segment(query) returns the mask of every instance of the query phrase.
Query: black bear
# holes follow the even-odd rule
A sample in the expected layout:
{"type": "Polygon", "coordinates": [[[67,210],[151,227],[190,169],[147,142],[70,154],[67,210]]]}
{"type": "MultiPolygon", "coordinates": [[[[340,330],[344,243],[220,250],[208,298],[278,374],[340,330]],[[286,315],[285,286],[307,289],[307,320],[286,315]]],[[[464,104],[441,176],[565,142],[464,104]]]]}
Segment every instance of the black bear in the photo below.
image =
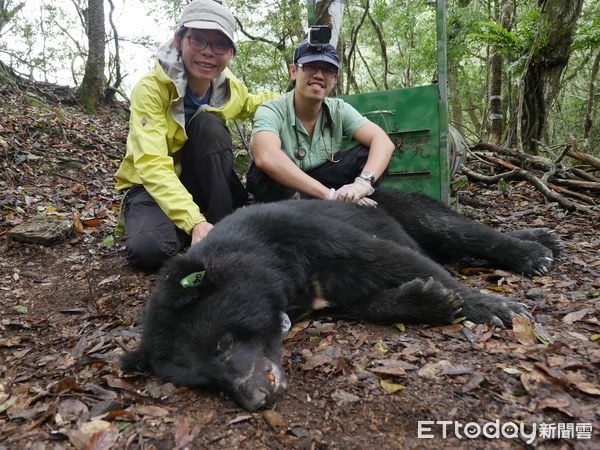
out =
{"type": "Polygon", "coordinates": [[[534,229],[511,233],[502,233],[459,215],[438,202],[420,194],[380,189],[372,196],[379,204],[379,208],[366,208],[338,201],[296,200],[245,207],[220,221],[206,238],[183,254],[173,258],[163,271],[164,276],[151,296],[144,315],[142,341],[138,349],[123,356],[122,367],[126,370],[152,370],[163,379],[186,386],[216,385],[225,390],[245,409],[256,410],[271,402],[286,386],[281,364],[281,348],[284,331],[289,321],[317,310],[350,314],[361,320],[379,323],[409,322],[443,324],[463,315],[475,322],[491,322],[509,326],[513,314],[529,315],[525,307],[515,300],[481,293],[460,284],[431,258],[443,260],[472,257],[525,274],[545,274],[559,250],[559,241],[549,229],[534,229]]]}

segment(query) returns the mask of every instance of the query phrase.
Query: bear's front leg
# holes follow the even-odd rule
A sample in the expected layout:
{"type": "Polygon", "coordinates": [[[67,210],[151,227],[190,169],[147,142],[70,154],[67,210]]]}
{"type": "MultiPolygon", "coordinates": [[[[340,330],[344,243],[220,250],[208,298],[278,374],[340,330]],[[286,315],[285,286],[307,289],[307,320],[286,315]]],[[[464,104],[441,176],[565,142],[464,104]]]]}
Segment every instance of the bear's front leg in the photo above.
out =
{"type": "Polygon", "coordinates": [[[463,301],[459,294],[445,287],[430,276],[427,280],[417,279],[404,283],[398,287],[373,293],[366,300],[349,305],[349,310],[354,316],[362,320],[378,323],[412,323],[445,324],[450,323],[460,315],[463,301]]]}
{"type": "Polygon", "coordinates": [[[504,328],[510,328],[512,325],[512,319],[515,314],[521,315],[533,321],[533,318],[525,305],[515,300],[508,298],[494,295],[484,294],[466,287],[461,288],[463,289],[458,289],[464,301],[462,312],[469,320],[475,323],[491,323],[504,328]]]}

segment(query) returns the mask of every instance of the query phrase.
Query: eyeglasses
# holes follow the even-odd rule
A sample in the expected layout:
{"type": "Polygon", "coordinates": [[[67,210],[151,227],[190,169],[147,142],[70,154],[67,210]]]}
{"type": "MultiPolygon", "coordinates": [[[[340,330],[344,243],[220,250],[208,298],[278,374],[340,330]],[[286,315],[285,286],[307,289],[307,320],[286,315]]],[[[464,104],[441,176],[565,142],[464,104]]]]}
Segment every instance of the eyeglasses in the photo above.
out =
{"type": "Polygon", "coordinates": [[[325,67],[317,65],[311,64],[297,64],[297,66],[301,68],[306,74],[310,76],[315,75],[318,71],[322,72],[325,78],[330,79],[335,78],[338,74],[337,68],[333,67],[325,67]]]}
{"type": "Polygon", "coordinates": [[[188,36],[189,45],[193,50],[200,51],[205,50],[209,45],[215,53],[219,55],[223,55],[227,53],[231,47],[231,44],[227,41],[222,40],[210,42],[203,38],[199,36],[196,37],[188,36]]]}

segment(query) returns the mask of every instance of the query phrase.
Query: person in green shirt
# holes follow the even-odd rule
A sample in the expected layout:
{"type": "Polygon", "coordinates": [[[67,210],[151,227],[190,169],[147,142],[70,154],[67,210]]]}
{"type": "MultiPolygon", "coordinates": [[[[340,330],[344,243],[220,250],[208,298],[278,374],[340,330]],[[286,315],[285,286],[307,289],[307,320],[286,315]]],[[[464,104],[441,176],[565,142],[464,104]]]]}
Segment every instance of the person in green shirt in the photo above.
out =
{"type": "Polygon", "coordinates": [[[270,202],[294,197],[326,199],[334,199],[374,206],[375,202],[367,198],[373,193],[375,185],[386,170],[395,147],[382,129],[364,117],[350,105],[340,99],[328,97],[339,77],[340,59],[334,47],[329,44],[312,45],[306,39],[296,47],[290,72],[295,88],[280,97],[262,104],[256,111],[250,148],[253,160],[247,175],[247,188],[253,195],[256,202],[270,202]],[[352,138],[360,144],[346,150],[341,150],[343,137],[352,138]]]}

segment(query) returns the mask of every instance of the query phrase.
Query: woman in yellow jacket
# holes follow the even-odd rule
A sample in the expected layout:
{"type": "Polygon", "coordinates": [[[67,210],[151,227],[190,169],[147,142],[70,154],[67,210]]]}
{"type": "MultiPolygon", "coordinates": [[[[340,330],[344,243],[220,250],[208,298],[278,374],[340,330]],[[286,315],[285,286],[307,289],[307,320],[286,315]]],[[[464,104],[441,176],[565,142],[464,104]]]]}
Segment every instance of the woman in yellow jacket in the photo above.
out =
{"type": "Polygon", "coordinates": [[[183,9],[175,37],[158,49],[156,66],[138,82],[131,95],[131,114],[126,156],[115,176],[117,190],[127,192],[122,207],[128,261],[151,271],[186,246],[201,240],[220,219],[247,202],[247,193],[233,170],[232,142],[225,120],[251,118],[259,104],[275,96],[270,94],[254,95],[225,67],[236,51],[233,39],[235,24],[233,14],[216,0],[195,0],[183,9]]]}

